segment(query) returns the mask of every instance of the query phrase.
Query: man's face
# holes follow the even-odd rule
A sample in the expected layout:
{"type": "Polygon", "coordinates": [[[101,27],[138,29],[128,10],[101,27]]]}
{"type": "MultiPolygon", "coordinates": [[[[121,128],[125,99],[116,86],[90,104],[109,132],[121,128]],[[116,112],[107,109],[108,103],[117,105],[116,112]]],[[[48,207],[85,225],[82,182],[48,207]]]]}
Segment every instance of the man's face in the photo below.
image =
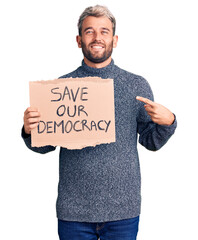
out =
{"type": "Polygon", "coordinates": [[[113,48],[117,46],[117,36],[113,36],[112,22],[106,17],[96,17],[90,16],[84,19],[82,26],[82,36],[77,36],[77,38],[78,46],[83,49],[82,50],[85,58],[91,62],[94,63],[102,63],[108,60],[111,56],[113,48]]]}

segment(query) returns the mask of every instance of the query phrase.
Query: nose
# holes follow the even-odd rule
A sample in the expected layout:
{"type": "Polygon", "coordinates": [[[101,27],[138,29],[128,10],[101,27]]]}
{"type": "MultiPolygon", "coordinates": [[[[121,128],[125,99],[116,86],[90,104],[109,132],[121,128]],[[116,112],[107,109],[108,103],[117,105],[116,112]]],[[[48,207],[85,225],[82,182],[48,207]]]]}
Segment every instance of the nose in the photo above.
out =
{"type": "Polygon", "coordinates": [[[95,33],[94,37],[95,41],[100,41],[101,39],[101,33],[99,31],[95,31],[95,33]]]}

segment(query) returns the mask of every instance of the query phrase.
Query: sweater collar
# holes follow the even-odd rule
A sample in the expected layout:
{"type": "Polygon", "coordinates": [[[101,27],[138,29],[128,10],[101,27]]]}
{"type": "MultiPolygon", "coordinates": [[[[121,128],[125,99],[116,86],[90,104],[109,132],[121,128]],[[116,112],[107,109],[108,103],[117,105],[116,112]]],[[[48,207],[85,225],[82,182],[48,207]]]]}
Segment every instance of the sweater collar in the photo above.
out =
{"type": "Polygon", "coordinates": [[[81,66],[83,70],[84,71],[91,74],[102,74],[106,73],[107,74],[108,72],[112,72],[114,67],[114,60],[112,59],[110,63],[110,65],[109,63],[106,67],[100,68],[94,68],[87,65],[84,61],[83,59],[82,62],[82,66],[81,66]]]}

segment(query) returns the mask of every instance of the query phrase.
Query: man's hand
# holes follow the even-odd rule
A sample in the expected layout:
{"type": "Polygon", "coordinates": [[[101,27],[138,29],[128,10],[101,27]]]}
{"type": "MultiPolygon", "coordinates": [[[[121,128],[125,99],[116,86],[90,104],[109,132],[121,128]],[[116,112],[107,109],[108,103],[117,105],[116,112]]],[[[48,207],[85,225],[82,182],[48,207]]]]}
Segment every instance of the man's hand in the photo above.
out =
{"type": "Polygon", "coordinates": [[[24,113],[24,129],[26,134],[31,134],[31,130],[37,127],[37,126],[39,122],[40,113],[39,113],[37,108],[31,107],[29,107],[29,109],[28,107],[24,113]]]}
{"type": "Polygon", "coordinates": [[[164,125],[168,126],[172,125],[175,119],[175,117],[173,113],[169,110],[163,106],[150,100],[149,99],[137,96],[136,99],[146,104],[145,106],[144,104],[145,109],[150,117],[152,121],[160,125],[164,125]]]}

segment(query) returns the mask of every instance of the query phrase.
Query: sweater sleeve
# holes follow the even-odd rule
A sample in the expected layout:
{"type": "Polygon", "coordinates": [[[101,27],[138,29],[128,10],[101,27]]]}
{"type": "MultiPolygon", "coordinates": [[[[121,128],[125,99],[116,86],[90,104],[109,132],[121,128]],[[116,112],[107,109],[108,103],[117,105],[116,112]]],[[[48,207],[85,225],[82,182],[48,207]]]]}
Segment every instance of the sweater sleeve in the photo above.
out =
{"type": "Polygon", "coordinates": [[[32,147],[31,144],[31,134],[26,134],[24,130],[24,125],[21,132],[21,135],[27,147],[31,150],[38,153],[43,154],[53,151],[57,148],[53,146],[48,145],[50,146],[38,147],[32,147]]]}
{"type": "MultiPolygon", "coordinates": [[[[162,125],[157,124],[152,121],[150,117],[147,113],[144,107],[144,103],[138,101],[137,103],[138,107],[137,124],[137,131],[139,134],[139,143],[149,150],[154,151],[156,151],[163,147],[174,133],[177,126],[177,124],[176,115],[174,121],[172,125],[168,126],[162,125]]],[[[145,79],[141,78],[141,81],[139,81],[138,92],[139,96],[142,96],[151,100],[154,101],[154,99],[152,91],[148,83],[145,79]]]]}

